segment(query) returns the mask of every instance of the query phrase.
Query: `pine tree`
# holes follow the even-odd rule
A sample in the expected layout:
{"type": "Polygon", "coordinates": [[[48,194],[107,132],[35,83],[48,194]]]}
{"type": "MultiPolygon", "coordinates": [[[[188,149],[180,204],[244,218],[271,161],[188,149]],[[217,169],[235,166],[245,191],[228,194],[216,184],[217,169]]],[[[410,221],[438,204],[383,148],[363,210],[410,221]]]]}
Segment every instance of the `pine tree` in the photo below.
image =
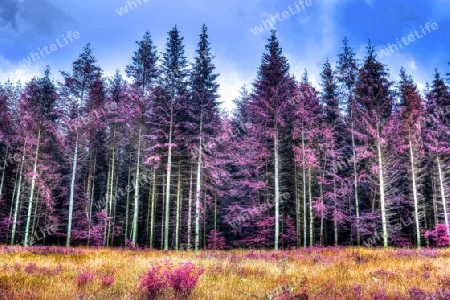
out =
{"type": "Polygon", "coordinates": [[[148,90],[153,84],[157,79],[159,75],[159,71],[157,67],[158,57],[156,47],[153,43],[151,35],[147,30],[143,36],[142,41],[135,41],[139,48],[134,53],[131,64],[126,66],[126,73],[128,77],[133,79],[134,86],[144,94],[147,94],[148,90]]]}
{"type": "MultiPolygon", "coordinates": [[[[61,74],[64,78],[64,83],[62,93],[68,99],[71,104],[73,116],[77,117],[84,112],[84,107],[86,103],[86,99],[95,81],[100,77],[102,72],[100,68],[95,65],[96,60],[92,54],[92,50],[89,43],[87,44],[77,59],[72,64],[73,67],[72,74],[65,72],[61,72],[61,74]]],[[[70,246],[71,242],[72,221],[73,217],[74,201],[76,191],[75,190],[77,175],[78,153],[80,149],[79,144],[80,133],[79,133],[77,128],[80,124],[76,124],[76,119],[75,123],[72,127],[75,133],[75,139],[73,148],[72,171],[70,186],[70,193],[67,231],[66,246],[70,246]]]]}
{"type": "Polygon", "coordinates": [[[200,222],[201,198],[203,193],[205,192],[202,186],[202,172],[204,163],[205,147],[208,143],[210,139],[216,135],[219,122],[218,97],[217,91],[219,86],[216,82],[218,75],[214,73],[215,67],[212,62],[213,56],[212,54],[206,25],[202,25],[200,40],[197,47],[195,61],[190,74],[190,103],[187,108],[188,116],[188,120],[184,126],[189,128],[192,135],[189,142],[192,143],[191,149],[196,153],[192,156],[196,159],[196,180],[195,203],[195,250],[198,251],[200,246],[200,222]]]}
{"type": "Polygon", "coordinates": [[[386,179],[385,158],[383,155],[383,148],[387,147],[386,140],[387,133],[384,129],[389,129],[392,112],[393,102],[393,96],[390,87],[392,83],[387,79],[388,75],[383,65],[375,58],[375,51],[369,40],[367,52],[363,67],[360,69],[355,91],[355,104],[351,109],[358,108],[355,117],[365,123],[360,125],[357,129],[365,134],[368,139],[369,143],[373,147],[376,159],[376,167],[371,170],[377,172],[381,215],[383,242],[383,247],[388,247],[388,221],[386,213],[386,194],[387,190],[386,179]]]}
{"type": "Polygon", "coordinates": [[[421,150],[421,127],[424,111],[422,105],[422,99],[416,86],[413,81],[411,76],[407,75],[405,70],[403,67],[400,72],[400,77],[401,79],[399,84],[400,98],[401,118],[404,128],[404,134],[409,154],[411,187],[413,196],[414,215],[416,230],[416,244],[419,249],[421,245],[421,229],[419,217],[419,207],[418,174],[418,165],[421,163],[417,161],[418,155],[421,150]]]}
{"type": "Polygon", "coordinates": [[[357,154],[356,150],[357,148],[354,131],[354,127],[355,119],[353,105],[355,96],[354,91],[358,75],[358,70],[359,70],[353,49],[348,44],[348,39],[344,37],[343,44],[343,52],[339,55],[339,59],[337,65],[337,79],[341,86],[341,94],[342,102],[346,103],[347,119],[350,126],[350,136],[352,155],[353,194],[355,206],[356,232],[357,245],[359,246],[361,242],[360,213],[360,204],[358,192],[358,177],[357,154]]]}
{"type": "Polygon", "coordinates": [[[142,153],[142,139],[146,129],[145,125],[147,122],[146,118],[148,110],[150,106],[150,97],[157,82],[160,72],[157,64],[159,59],[157,54],[156,47],[153,43],[150,33],[146,32],[141,41],[137,41],[138,49],[134,53],[132,60],[132,64],[126,67],[126,72],[127,76],[133,79],[133,85],[135,89],[134,96],[132,96],[132,103],[135,105],[133,113],[136,119],[135,125],[137,133],[136,151],[136,155],[135,159],[136,167],[134,182],[134,208],[132,228],[132,243],[135,248],[138,236],[139,201],[140,193],[140,187],[139,182],[141,174],[142,153]]]}

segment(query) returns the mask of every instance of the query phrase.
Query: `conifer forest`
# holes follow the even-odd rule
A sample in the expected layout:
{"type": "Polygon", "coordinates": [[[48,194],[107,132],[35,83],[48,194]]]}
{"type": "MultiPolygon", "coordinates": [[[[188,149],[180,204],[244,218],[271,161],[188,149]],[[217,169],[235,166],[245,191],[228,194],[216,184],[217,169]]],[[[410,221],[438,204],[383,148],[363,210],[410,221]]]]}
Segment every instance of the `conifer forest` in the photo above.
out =
{"type": "Polygon", "coordinates": [[[312,0],[246,1],[232,0],[210,3],[204,0],[184,1],[113,0],[109,1],[1,0],[0,7],[0,299],[231,299],[304,300],[321,299],[450,299],[450,58],[449,51],[450,6],[443,0],[418,1],[382,0],[312,0]]]}
{"type": "Polygon", "coordinates": [[[286,249],[318,245],[419,247],[449,244],[449,189],[447,173],[450,149],[450,88],[445,76],[436,71],[425,91],[419,91],[413,78],[402,67],[399,82],[390,81],[387,67],[378,58],[369,40],[365,57],[356,57],[348,39],[344,38],[341,51],[334,64],[331,59],[323,63],[320,88],[309,83],[308,73],[292,74],[276,32],[271,32],[252,85],[242,89],[232,112],[221,111],[216,72],[207,26],[202,25],[193,65],[188,65],[181,34],[176,26],[169,31],[164,52],[157,51],[149,32],[145,32],[125,69],[126,81],[118,70],[113,77],[105,77],[96,61],[94,49],[88,43],[73,61],[71,70],[61,71],[62,82],[52,80],[50,66],[42,70],[42,75],[24,83],[4,82],[0,90],[1,121],[0,236],[3,244],[46,245],[144,246],[157,249],[218,249],[241,248],[286,249]]]}

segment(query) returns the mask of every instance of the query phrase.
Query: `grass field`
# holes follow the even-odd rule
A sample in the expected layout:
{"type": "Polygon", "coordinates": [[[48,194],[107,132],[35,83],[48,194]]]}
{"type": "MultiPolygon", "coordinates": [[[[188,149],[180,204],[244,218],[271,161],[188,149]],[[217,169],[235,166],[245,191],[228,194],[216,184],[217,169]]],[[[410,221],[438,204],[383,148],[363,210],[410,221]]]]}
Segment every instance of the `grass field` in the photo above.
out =
{"type": "MultiPolygon", "coordinates": [[[[425,249],[421,250],[348,248],[314,248],[275,252],[269,251],[250,250],[189,252],[136,250],[69,248],[56,247],[0,247],[0,299],[147,299],[139,284],[152,263],[165,260],[175,265],[188,261],[205,270],[191,295],[183,297],[190,299],[450,299],[450,249],[440,250],[425,249]]],[[[166,293],[158,295],[158,299],[172,299],[176,297],[169,289],[166,293]]]]}

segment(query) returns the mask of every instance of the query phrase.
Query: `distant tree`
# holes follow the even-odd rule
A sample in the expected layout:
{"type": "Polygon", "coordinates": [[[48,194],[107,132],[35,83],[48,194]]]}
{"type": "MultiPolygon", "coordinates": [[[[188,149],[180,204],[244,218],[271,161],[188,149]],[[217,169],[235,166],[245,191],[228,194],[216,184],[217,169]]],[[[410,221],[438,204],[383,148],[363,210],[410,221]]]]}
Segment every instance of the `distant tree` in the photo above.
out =
{"type": "Polygon", "coordinates": [[[416,244],[419,249],[421,245],[421,229],[419,217],[419,202],[418,179],[418,164],[421,164],[417,160],[422,149],[421,132],[422,128],[421,127],[424,115],[424,110],[422,104],[422,99],[418,90],[413,81],[411,76],[407,75],[405,70],[403,67],[400,72],[400,77],[401,79],[399,84],[400,100],[400,114],[401,124],[399,124],[403,130],[403,135],[407,144],[407,148],[409,153],[410,173],[411,187],[413,198],[414,215],[416,231],[416,244]]]}
{"type": "Polygon", "coordinates": [[[195,204],[195,250],[198,251],[200,244],[200,223],[201,197],[204,192],[202,185],[202,170],[204,166],[205,145],[217,134],[218,126],[220,122],[218,106],[219,104],[217,100],[219,96],[217,93],[219,85],[216,82],[218,75],[214,73],[215,67],[212,61],[213,57],[211,49],[206,25],[203,25],[201,30],[200,39],[197,47],[195,61],[190,74],[190,103],[187,107],[188,118],[184,125],[190,131],[190,139],[185,141],[190,143],[190,148],[193,158],[197,159],[196,166],[196,181],[195,204]]]}
{"type": "MultiPolygon", "coordinates": [[[[70,108],[72,116],[76,118],[84,112],[84,107],[86,104],[86,100],[93,85],[96,80],[101,77],[102,71],[96,64],[96,60],[92,54],[92,50],[89,43],[84,47],[83,51],[73,63],[73,69],[71,74],[67,72],[60,72],[64,79],[62,91],[63,96],[69,101],[70,108]]],[[[66,246],[70,246],[71,242],[71,236],[73,212],[74,205],[75,189],[77,177],[77,168],[79,152],[79,139],[80,135],[78,128],[77,120],[73,119],[72,121],[74,122],[71,126],[75,136],[73,148],[72,171],[70,186],[70,193],[68,219],[66,246]]]]}
{"type": "Polygon", "coordinates": [[[371,148],[366,149],[374,152],[373,156],[376,160],[375,166],[368,171],[378,177],[378,195],[380,203],[383,243],[383,247],[388,247],[388,218],[386,212],[386,194],[387,190],[386,173],[386,163],[383,149],[388,149],[387,138],[393,131],[391,130],[393,125],[391,117],[393,105],[393,94],[390,88],[392,84],[388,79],[388,75],[383,65],[375,58],[375,51],[369,40],[367,50],[367,54],[362,67],[359,72],[358,79],[356,83],[355,96],[355,103],[351,109],[356,109],[355,118],[359,120],[356,130],[363,134],[371,148]]]}
{"type": "Polygon", "coordinates": [[[156,81],[159,75],[159,70],[157,66],[158,58],[156,47],[153,43],[151,35],[147,30],[143,36],[142,41],[136,41],[138,48],[134,53],[131,64],[126,66],[126,73],[128,77],[133,79],[134,86],[138,89],[144,94],[148,93],[148,88],[156,81]]]}
{"type": "Polygon", "coordinates": [[[277,250],[279,246],[280,222],[279,223],[280,207],[280,183],[281,179],[280,164],[280,160],[282,161],[280,150],[283,146],[285,130],[289,123],[289,116],[290,102],[288,101],[292,96],[295,83],[293,79],[289,74],[289,66],[286,58],[282,54],[282,50],[275,32],[273,30],[266,46],[266,51],[263,55],[257,78],[254,84],[254,89],[251,101],[248,106],[252,124],[255,129],[255,134],[261,138],[263,143],[267,142],[271,143],[266,145],[272,152],[270,167],[273,172],[272,178],[275,209],[274,216],[274,249],[277,250]]]}

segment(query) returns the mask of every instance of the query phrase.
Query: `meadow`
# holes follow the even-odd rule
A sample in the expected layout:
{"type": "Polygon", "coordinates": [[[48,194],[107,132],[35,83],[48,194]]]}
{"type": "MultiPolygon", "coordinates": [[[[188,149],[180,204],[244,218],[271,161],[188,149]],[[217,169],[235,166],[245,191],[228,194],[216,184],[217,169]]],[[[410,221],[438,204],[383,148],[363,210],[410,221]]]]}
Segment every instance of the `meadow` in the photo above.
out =
{"type": "Polygon", "coordinates": [[[0,247],[0,299],[229,299],[450,299],[450,249],[424,249],[420,250],[404,249],[347,248],[336,247],[303,249],[279,251],[248,250],[212,251],[168,251],[94,248],[33,247],[0,247]],[[171,280],[169,285],[164,281],[166,277],[171,280]]]}

